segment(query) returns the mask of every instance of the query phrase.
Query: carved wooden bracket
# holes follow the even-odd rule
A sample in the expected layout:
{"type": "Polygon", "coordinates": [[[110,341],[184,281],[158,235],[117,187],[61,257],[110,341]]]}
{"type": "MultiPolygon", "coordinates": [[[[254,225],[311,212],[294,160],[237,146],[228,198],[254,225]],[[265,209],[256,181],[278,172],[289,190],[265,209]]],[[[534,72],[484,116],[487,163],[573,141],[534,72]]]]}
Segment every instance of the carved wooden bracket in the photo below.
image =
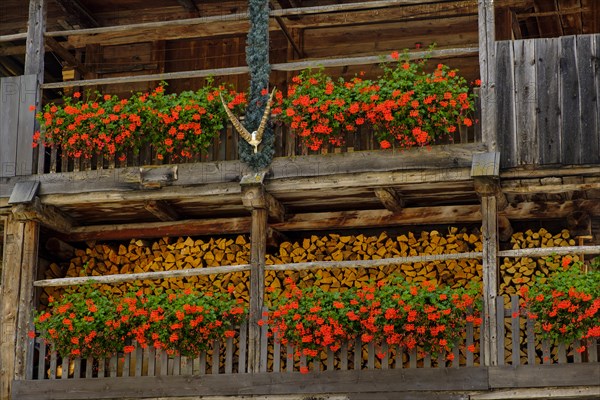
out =
{"type": "Polygon", "coordinates": [[[68,234],[76,224],[71,218],[55,207],[43,204],[39,198],[35,197],[31,203],[27,204],[18,204],[13,206],[12,210],[13,216],[16,220],[23,221],[35,221],[49,228],[62,233],[68,234]]]}

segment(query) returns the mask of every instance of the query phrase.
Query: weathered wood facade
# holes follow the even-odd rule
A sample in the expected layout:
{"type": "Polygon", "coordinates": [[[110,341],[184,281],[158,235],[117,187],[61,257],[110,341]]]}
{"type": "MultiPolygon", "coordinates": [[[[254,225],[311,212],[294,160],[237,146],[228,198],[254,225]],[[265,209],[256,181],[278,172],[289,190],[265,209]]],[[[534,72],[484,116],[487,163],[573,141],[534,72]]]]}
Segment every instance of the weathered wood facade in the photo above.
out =
{"type": "MultiPolygon", "coordinates": [[[[484,0],[474,1],[394,0],[351,2],[283,0],[271,2],[270,34],[271,84],[283,89],[295,70],[322,65],[335,76],[378,75],[380,56],[394,50],[417,47],[411,57],[423,57],[422,47],[438,43],[432,57],[458,67],[469,80],[482,79],[477,129],[458,133],[453,141],[421,149],[379,151],[369,131],[347,137],[344,148],[309,153],[284,126],[278,129],[276,143],[277,156],[265,174],[254,176],[237,157],[237,136],[229,126],[208,152],[183,165],[158,161],[150,151],[122,162],[97,158],[87,162],[62,157],[59,149],[33,150],[30,143],[36,121],[29,107],[57,97],[57,90],[94,89],[120,94],[154,87],[157,81],[168,79],[173,91],[194,89],[209,75],[246,89],[245,36],[248,26],[246,1],[153,1],[31,0],[29,6],[10,0],[0,7],[11,11],[0,18],[0,220],[3,226],[0,301],[0,399],[153,398],[215,396],[337,395],[344,399],[413,398],[449,399],[544,398],[553,393],[582,398],[600,396],[598,343],[591,341],[585,354],[576,353],[571,342],[557,347],[559,364],[538,365],[533,357],[531,323],[527,321],[527,365],[518,356],[509,363],[504,356],[504,339],[518,346],[519,326],[514,298],[506,310],[498,289],[500,257],[543,256],[549,252],[599,254],[600,231],[600,4],[590,0],[545,2],[534,0],[484,0]],[[482,252],[445,257],[479,258],[484,266],[484,323],[481,328],[481,365],[468,358],[462,364],[428,359],[422,366],[408,353],[408,368],[392,357],[375,361],[375,350],[364,345],[369,357],[364,366],[343,352],[328,355],[326,370],[314,367],[308,376],[296,373],[300,365],[278,363],[268,371],[265,360],[269,354],[276,360],[289,351],[267,339],[266,328],[258,325],[263,308],[264,272],[266,243],[274,234],[468,224],[480,226],[484,243],[482,252]],[[75,245],[84,241],[248,233],[252,239],[251,261],[246,265],[216,267],[211,273],[251,270],[250,322],[236,334],[240,357],[233,359],[233,341],[215,344],[226,366],[220,371],[217,359],[184,360],[137,349],[120,364],[116,357],[98,363],[98,372],[86,367],[92,360],[59,361],[52,349],[28,339],[37,287],[62,283],[41,281],[40,243],[54,237],[75,245]],[[575,248],[503,250],[499,236],[513,224],[566,224],[573,214],[589,219],[588,233],[575,248]],[[511,320],[511,333],[504,332],[506,321],[511,320]],[[75,370],[57,377],[60,362],[62,371],[75,370]]],[[[355,268],[359,262],[276,266],[284,269],[355,268]]],[[[148,278],[140,276],[119,276],[108,280],[148,278]]],[[[419,262],[411,258],[381,262],[419,262]]],[[[201,275],[209,272],[184,270],[201,275]]]]}

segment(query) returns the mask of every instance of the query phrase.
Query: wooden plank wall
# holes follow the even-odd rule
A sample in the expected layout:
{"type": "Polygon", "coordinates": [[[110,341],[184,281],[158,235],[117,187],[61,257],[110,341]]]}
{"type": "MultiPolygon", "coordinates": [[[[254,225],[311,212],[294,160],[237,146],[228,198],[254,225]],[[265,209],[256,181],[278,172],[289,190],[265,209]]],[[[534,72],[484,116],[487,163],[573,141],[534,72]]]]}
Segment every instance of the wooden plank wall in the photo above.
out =
{"type": "Polygon", "coordinates": [[[560,164],[564,165],[600,163],[600,34],[545,39],[502,41],[496,43],[498,110],[498,141],[502,159],[501,166],[505,168],[529,164],[560,164]]]}
{"type": "Polygon", "coordinates": [[[34,153],[32,147],[32,139],[35,128],[35,113],[30,111],[29,106],[37,104],[37,81],[35,75],[23,75],[25,76],[7,77],[0,79],[0,177],[9,177],[23,175],[29,175],[33,173],[34,153]]]}

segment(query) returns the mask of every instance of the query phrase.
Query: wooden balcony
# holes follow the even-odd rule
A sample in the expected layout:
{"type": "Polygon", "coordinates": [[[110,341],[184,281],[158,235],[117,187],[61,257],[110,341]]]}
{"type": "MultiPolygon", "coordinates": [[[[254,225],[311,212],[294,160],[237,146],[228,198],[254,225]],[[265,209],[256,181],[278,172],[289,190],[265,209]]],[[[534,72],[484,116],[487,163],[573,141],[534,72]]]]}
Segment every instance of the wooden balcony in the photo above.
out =
{"type": "Polygon", "coordinates": [[[533,330],[534,321],[520,316],[518,298],[513,296],[505,309],[503,296],[497,298],[498,335],[498,352],[497,367],[480,366],[479,329],[469,324],[463,340],[453,350],[454,359],[448,362],[446,353],[433,358],[429,355],[420,355],[417,348],[410,350],[373,344],[349,343],[335,353],[330,350],[322,353],[318,361],[307,363],[306,358],[295,356],[292,346],[283,346],[267,335],[269,328],[264,324],[261,329],[260,351],[261,367],[258,372],[248,373],[247,342],[247,325],[243,323],[235,337],[222,342],[215,341],[210,350],[193,359],[169,356],[160,350],[136,348],[132,353],[115,355],[108,359],[62,359],[41,340],[36,340],[34,354],[27,368],[27,379],[13,382],[13,400],[78,399],[146,398],[223,395],[239,396],[262,395],[325,395],[334,393],[351,399],[386,398],[393,392],[393,399],[427,398],[462,399],[499,399],[508,392],[523,388],[550,396],[550,392],[536,389],[551,386],[556,394],[569,387],[580,386],[578,394],[593,396],[600,390],[596,385],[600,376],[599,347],[597,342],[551,344],[536,337],[533,330]],[[505,357],[505,347],[512,349],[510,357],[505,357]],[[477,350],[473,353],[465,349],[473,344],[477,350]],[[309,373],[299,373],[300,367],[308,367],[309,373]],[[586,346],[584,351],[578,351],[579,346],[586,346]],[[521,340],[521,328],[526,332],[521,340]]]}

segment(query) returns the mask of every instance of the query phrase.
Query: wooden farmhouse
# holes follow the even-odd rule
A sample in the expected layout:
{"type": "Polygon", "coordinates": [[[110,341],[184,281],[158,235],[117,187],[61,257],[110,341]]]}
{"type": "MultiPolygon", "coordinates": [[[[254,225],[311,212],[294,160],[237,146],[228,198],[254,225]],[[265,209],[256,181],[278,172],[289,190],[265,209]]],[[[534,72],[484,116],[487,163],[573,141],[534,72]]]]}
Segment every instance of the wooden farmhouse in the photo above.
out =
{"type": "MultiPolygon", "coordinates": [[[[600,350],[596,337],[573,341],[551,341],[538,336],[536,322],[521,311],[519,292],[560,269],[562,255],[584,262],[582,269],[597,270],[600,251],[600,1],[590,0],[3,0],[0,5],[0,394],[1,400],[78,399],[491,399],[600,398],[600,350]],[[334,291],[385,280],[395,274],[416,285],[428,281],[454,288],[480,284],[482,324],[468,322],[456,347],[435,355],[413,348],[354,340],[309,359],[275,336],[265,317],[274,291],[285,290],[289,282],[334,291]],[[78,291],[92,279],[95,289],[118,296],[132,287],[165,288],[174,292],[194,288],[203,293],[231,290],[250,311],[232,335],[214,341],[196,358],[133,344],[130,351],[97,358],[62,355],[35,332],[33,316],[67,291],[78,291]],[[310,68],[317,91],[319,74],[346,81],[346,87],[391,73],[403,73],[426,59],[423,73],[446,73],[438,63],[459,70],[475,110],[434,140],[417,143],[397,142],[402,135],[366,124],[339,132],[334,140],[319,142],[315,132],[277,117],[282,99],[310,68]],[[172,138],[147,144],[156,134],[152,123],[136,129],[136,117],[128,117],[142,147],[128,148],[124,129],[116,138],[117,150],[73,143],[98,132],[93,124],[71,137],[74,127],[44,129],[44,116],[91,99],[113,103],[116,111],[132,97],[142,102],[181,98],[210,85],[242,97],[227,98],[235,118],[252,125],[251,108],[243,119],[245,106],[277,89],[264,136],[255,153],[229,121],[209,137],[197,146],[174,147],[172,138]],[[268,87],[254,85],[266,76],[268,87]]],[[[224,110],[216,92],[205,95],[216,102],[215,115],[205,111],[209,122],[224,110]]],[[[379,84],[369,98],[374,101],[390,90],[379,84]]],[[[166,121],[174,115],[153,113],[166,121]]]]}

